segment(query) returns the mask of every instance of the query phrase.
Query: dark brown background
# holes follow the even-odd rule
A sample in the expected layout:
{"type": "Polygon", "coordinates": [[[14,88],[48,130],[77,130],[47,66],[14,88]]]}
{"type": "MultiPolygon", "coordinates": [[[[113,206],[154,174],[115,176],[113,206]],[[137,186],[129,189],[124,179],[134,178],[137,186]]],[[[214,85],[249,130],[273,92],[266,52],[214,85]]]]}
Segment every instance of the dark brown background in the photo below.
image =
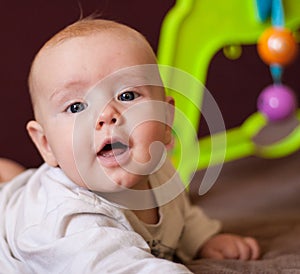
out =
{"type": "MultiPolygon", "coordinates": [[[[0,19],[1,41],[0,45],[1,59],[0,79],[1,87],[0,98],[1,102],[0,119],[1,124],[0,145],[0,157],[7,157],[15,160],[27,167],[38,166],[42,161],[25,130],[26,122],[33,118],[27,88],[27,78],[29,67],[34,55],[46,40],[63,27],[77,20],[80,15],[79,0],[2,0],[0,4],[1,15],[0,19]]],[[[243,46],[243,53],[240,59],[234,61],[226,59],[220,50],[212,61],[208,72],[207,87],[214,96],[222,111],[227,128],[237,126],[256,110],[256,98],[263,88],[271,83],[268,67],[264,65],[257,55],[255,46],[243,46]]],[[[102,17],[119,21],[135,28],[144,34],[156,52],[158,42],[161,23],[168,10],[175,4],[175,0],[153,0],[149,1],[133,0],[80,0],[84,17],[94,12],[100,13],[102,17]]],[[[295,63],[286,69],[283,81],[293,88],[296,92],[300,91],[299,71],[300,67],[300,59],[298,58],[295,63]]],[[[204,136],[207,132],[204,125],[200,134],[204,136]]]]}

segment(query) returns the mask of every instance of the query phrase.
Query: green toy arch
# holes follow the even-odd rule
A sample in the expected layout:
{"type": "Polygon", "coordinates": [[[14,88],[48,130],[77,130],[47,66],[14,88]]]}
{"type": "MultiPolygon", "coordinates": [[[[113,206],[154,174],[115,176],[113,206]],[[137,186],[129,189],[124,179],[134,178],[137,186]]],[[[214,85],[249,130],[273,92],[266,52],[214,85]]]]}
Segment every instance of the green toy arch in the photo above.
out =
{"type": "MultiPolygon", "coordinates": [[[[198,79],[201,83],[205,84],[208,67],[212,58],[220,49],[227,47],[229,54],[233,52],[238,57],[239,45],[247,45],[256,44],[259,37],[264,30],[271,25],[270,20],[260,21],[255,0],[177,0],[176,4],[165,17],[161,30],[158,51],[158,59],[160,64],[171,66],[185,71],[198,79]]],[[[229,161],[251,155],[257,155],[261,157],[280,157],[288,154],[300,148],[300,130],[299,126],[290,134],[278,142],[263,146],[259,146],[253,141],[253,137],[263,128],[267,125],[267,119],[259,112],[252,114],[241,126],[222,132],[212,134],[197,141],[200,148],[200,160],[197,168],[202,169],[207,167],[211,164],[217,165],[229,161]],[[212,155],[212,143],[217,144],[224,136],[227,138],[226,147],[220,148],[219,155],[212,155]]],[[[186,91],[186,97],[182,96],[175,91],[168,91],[175,99],[176,107],[187,116],[196,131],[200,121],[200,112],[204,91],[191,89],[186,91]],[[194,101],[199,102],[198,106],[193,105],[194,101]]],[[[295,32],[300,25],[300,0],[283,0],[286,26],[295,32]]],[[[184,181],[188,182],[190,174],[194,172],[189,166],[187,160],[187,164],[182,164],[179,171],[184,181]]],[[[175,164],[181,156],[179,145],[175,143],[175,148],[172,156],[175,164]]],[[[184,147],[189,147],[189,143],[193,142],[192,133],[186,132],[185,137],[181,142],[185,142],[184,147]]],[[[181,130],[184,126],[177,122],[175,112],[174,130],[181,130]]],[[[298,110],[296,119],[300,120],[300,114],[298,110]]],[[[191,158],[193,154],[192,148],[190,152],[191,158]]]]}

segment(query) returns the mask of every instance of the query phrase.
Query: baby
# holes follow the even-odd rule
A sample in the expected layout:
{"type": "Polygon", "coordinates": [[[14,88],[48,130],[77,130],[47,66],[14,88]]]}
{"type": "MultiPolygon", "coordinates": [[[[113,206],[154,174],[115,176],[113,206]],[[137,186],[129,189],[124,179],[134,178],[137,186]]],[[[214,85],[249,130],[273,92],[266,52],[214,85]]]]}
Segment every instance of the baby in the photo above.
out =
{"type": "Polygon", "coordinates": [[[23,166],[16,162],[12,160],[5,158],[0,158],[0,183],[3,182],[9,181],[10,180],[17,175],[24,171],[25,169],[23,166]]]}
{"type": "Polygon", "coordinates": [[[174,262],[175,258],[185,263],[197,258],[234,259],[247,260],[259,258],[259,246],[254,238],[220,233],[220,222],[210,219],[197,207],[191,205],[176,172],[167,159],[166,150],[172,142],[173,99],[165,95],[157,68],[155,55],[145,38],[138,32],[124,25],[107,20],[93,19],[84,19],[65,28],[49,40],[36,55],[29,76],[29,86],[35,118],[26,125],[28,132],[46,163],[36,170],[28,170],[4,186],[0,192],[1,228],[0,264],[5,273],[61,273],[191,273],[184,265],[174,262]]]}

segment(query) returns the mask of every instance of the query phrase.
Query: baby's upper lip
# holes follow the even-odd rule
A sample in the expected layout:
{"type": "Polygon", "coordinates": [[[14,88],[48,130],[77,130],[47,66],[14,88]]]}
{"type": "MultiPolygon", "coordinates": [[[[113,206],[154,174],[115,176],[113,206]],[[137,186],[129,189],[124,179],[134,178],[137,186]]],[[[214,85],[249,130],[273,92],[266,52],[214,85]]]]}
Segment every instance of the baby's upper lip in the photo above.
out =
{"type": "Polygon", "coordinates": [[[97,152],[97,155],[101,155],[104,151],[110,150],[118,148],[122,148],[126,149],[130,146],[127,143],[119,138],[112,137],[110,138],[106,138],[102,143],[97,152]]]}

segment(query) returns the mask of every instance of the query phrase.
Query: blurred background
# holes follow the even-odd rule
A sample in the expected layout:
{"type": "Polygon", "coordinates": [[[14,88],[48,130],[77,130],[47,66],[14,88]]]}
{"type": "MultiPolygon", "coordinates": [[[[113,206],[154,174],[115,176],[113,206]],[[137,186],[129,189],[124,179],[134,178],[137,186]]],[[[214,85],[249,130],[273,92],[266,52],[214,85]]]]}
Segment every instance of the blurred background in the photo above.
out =
{"type": "MultiPolygon", "coordinates": [[[[25,126],[28,121],[33,118],[27,86],[27,78],[31,62],[39,49],[52,35],[69,24],[79,19],[80,15],[86,16],[96,13],[107,19],[111,19],[128,25],[140,31],[148,40],[156,52],[158,47],[161,24],[166,14],[175,5],[175,0],[153,0],[149,1],[133,0],[53,0],[49,1],[41,0],[29,0],[25,1],[9,0],[1,0],[0,5],[1,12],[0,25],[2,38],[0,43],[1,63],[0,81],[1,85],[0,98],[2,105],[0,112],[1,129],[0,140],[0,157],[6,157],[14,160],[27,167],[35,167],[41,164],[42,160],[26,132],[25,126]]],[[[255,45],[244,45],[241,57],[236,60],[227,59],[221,50],[213,58],[208,70],[206,85],[219,105],[224,118],[225,124],[228,129],[238,126],[251,114],[256,111],[256,100],[263,88],[272,83],[269,69],[258,56],[255,45]]],[[[300,89],[299,73],[300,69],[300,60],[299,55],[295,61],[286,68],[283,77],[283,82],[299,93],[300,89]]],[[[205,123],[200,125],[199,135],[204,136],[208,133],[205,123]]]]}

